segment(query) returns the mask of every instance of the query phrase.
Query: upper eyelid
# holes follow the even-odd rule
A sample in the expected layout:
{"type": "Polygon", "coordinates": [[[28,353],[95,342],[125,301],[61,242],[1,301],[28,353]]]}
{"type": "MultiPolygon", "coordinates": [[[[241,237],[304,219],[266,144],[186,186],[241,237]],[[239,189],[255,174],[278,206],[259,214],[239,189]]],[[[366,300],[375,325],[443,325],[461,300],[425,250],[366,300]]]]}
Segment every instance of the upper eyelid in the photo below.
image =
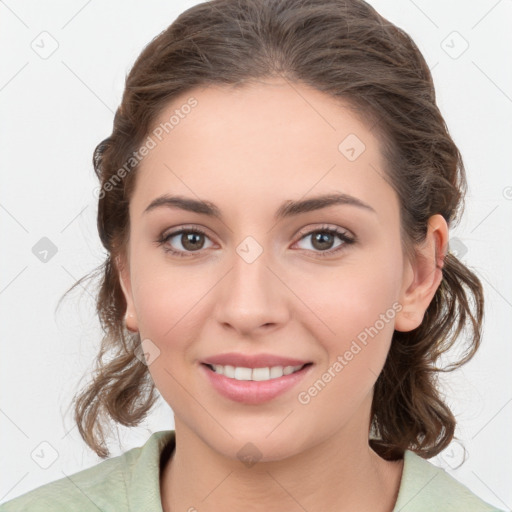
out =
{"type": "Polygon", "coordinates": [[[323,224],[321,226],[313,228],[304,228],[298,231],[297,236],[307,236],[315,232],[328,231],[341,231],[341,234],[345,234],[351,238],[355,238],[355,235],[349,229],[342,227],[323,224]]]}
{"type": "MultiPolygon", "coordinates": [[[[316,232],[327,231],[341,231],[341,233],[334,233],[338,235],[345,235],[349,238],[355,240],[356,236],[348,229],[340,226],[328,225],[325,223],[316,227],[306,227],[299,230],[296,235],[298,237],[297,241],[301,240],[305,237],[309,236],[316,232]]],[[[172,227],[168,234],[165,230],[159,238],[166,238],[168,239],[183,233],[184,232],[191,232],[198,231],[202,234],[206,235],[213,242],[212,238],[209,234],[209,230],[203,226],[193,225],[183,225],[173,229],[172,227]]]]}

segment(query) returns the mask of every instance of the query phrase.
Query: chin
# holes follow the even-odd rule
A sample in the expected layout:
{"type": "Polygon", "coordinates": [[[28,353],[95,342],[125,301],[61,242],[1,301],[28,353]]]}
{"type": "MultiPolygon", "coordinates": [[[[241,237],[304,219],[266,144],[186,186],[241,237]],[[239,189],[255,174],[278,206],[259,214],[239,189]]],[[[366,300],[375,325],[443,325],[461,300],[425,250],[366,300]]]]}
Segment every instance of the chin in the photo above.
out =
{"type": "Polygon", "coordinates": [[[264,428],[245,429],[243,432],[234,430],[230,430],[234,437],[224,437],[224,441],[221,446],[217,445],[218,451],[225,456],[234,460],[238,460],[248,467],[252,467],[255,463],[274,462],[284,460],[300,453],[301,448],[296,437],[286,430],[285,426],[278,426],[275,432],[268,428],[269,423],[266,423],[264,428]],[[282,429],[280,434],[276,431],[282,429]]]}

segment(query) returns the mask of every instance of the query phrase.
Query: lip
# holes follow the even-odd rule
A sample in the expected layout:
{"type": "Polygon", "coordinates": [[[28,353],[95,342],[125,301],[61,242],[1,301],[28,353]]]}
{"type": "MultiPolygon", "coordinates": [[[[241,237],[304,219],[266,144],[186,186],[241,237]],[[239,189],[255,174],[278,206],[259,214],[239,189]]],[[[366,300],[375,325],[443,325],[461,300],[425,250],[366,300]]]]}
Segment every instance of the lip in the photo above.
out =
{"type": "MultiPolygon", "coordinates": [[[[217,373],[204,363],[200,363],[199,367],[209,381],[213,388],[219,393],[230,400],[251,405],[257,405],[267,402],[288,391],[298,384],[311,370],[314,365],[308,364],[300,370],[294,373],[266,381],[241,381],[227,377],[217,373]]],[[[279,364],[273,366],[282,366],[279,364]]]]}
{"type": "Polygon", "coordinates": [[[266,353],[250,355],[249,354],[233,353],[226,353],[213,356],[201,361],[203,363],[213,365],[230,365],[235,367],[256,368],[260,368],[280,366],[300,366],[311,362],[311,361],[295,359],[266,353]]]}

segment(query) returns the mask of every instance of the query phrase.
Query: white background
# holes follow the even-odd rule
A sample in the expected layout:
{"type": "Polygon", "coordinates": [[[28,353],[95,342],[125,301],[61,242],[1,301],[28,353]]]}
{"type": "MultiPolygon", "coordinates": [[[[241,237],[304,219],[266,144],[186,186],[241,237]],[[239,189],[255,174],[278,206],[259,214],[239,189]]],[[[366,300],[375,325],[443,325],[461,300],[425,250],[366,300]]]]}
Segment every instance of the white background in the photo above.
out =
{"type": "MultiPolygon", "coordinates": [[[[0,418],[0,502],[7,501],[29,490],[102,461],[81,441],[68,404],[90,370],[100,342],[100,328],[94,312],[93,288],[72,294],[55,314],[57,300],[78,279],[102,262],[104,255],[96,230],[96,202],[92,191],[97,185],[91,162],[94,146],[111,133],[114,112],[120,102],[126,74],[144,46],[186,9],[198,1],[38,1],[1,0],[0,5],[0,144],[1,148],[0,231],[2,254],[0,279],[1,375],[0,418]],[[45,236],[57,247],[57,253],[44,264],[31,249],[45,236]],[[59,48],[44,60],[34,49],[43,36],[49,49],[53,37],[59,48]]],[[[457,433],[469,453],[466,462],[458,468],[463,452],[458,442],[430,462],[441,466],[485,500],[504,510],[512,507],[512,446],[509,440],[512,424],[511,354],[512,300],[512,177],[509,150],[512,140],[512,71],[510,50],[512,46],[512,2],[508,0],[371,0],[379,12],[412,35],[433,71],[439,105],[451,132],[462,153],[468,173],[469,190],[464,220],[450,234],[468,249],[462,259],[477,272],[484,285],[487,301],[482,348],[472,362],[445,379],[445,388],[459,424],[457,433]]],[[[145,443],[151,432],[174,428],[171,409],[161,399],[146,422],[136,429],[118,428],[119,440],[109,445],[113,456],[145,443]]]]}

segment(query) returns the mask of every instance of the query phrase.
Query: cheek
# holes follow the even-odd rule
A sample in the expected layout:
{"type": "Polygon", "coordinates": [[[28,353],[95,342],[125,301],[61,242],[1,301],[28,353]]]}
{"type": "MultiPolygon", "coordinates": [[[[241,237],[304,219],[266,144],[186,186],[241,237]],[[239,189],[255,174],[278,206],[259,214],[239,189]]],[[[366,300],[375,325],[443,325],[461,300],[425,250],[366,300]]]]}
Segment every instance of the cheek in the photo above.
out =
{"type": "Polygon", "coordinates": [[[189,379],[188,354],[190,353],[191,339],[197,339],[198,327],[197,315],[201,304],[201,299],[212,285],[206,282],[200,273],[180,271],[179,267],[172,269],[169,264],[165,267],[157,265],[133,268],[134,298],[140,335],[145,350],[156,355],[148,368],[154,383],[164,399],[180,417],[186,413],[190,398],[188,394],[183,392],[183,385],[189,379]]]}
{"type": "MultiPolygon", "coordinates": [[[[360,275],[354,270],[342,281],[335,278],[324,283],[323,295],[310,283],[309,296],[324,297],[317,300],[314,309],[323,322],[315,321],[314,335],[326,354],[327,360],[320,365],[313,378],[302,387],[298,399],[301,404],[311,404],[312,408],[307,410],[318,416],[328,415],[335,424],[344,423],[354,416],[371,391],[385,363],[394,330],[394,319],[397,313],[394,298],[392,282],[386,283],[381,277],[380,281],[373,281],[379,276],[367,271],[360,275]]],[[[316,281],[316,287],[321,284],[316,281]]]]}
{"type": "Polygon", "coordinates": [[[318,338],[328,340],[345,340],[355,337],[366,328],[377,324],[378,330],[386,330],[380,321],[382,315],[386,315],[385,324],[393,326],[400,291],[397,266],[395,257],[383,255],[379,258],[365,256],[336,267],[324,268],[307,277],[296,280],[295,293],[308,307],[308,316],[319,325],[315,330],[317,334],[324,333],[318,338]]]}
{"type": "Polygon", "coordinates": [[[320,370],[325,380],[336,382],[333,386],[329,385],[335,395],[332,400],[356,401],[369,392],[385,362],[394,330],[395,317],[402,306],[398,303],[399,279],[398,261],[396,254],[380,252],[380,257],[366,256],[358,258],[357,262],[325,270],[311,278],[302,281],[296,295],[307,298],[306,302],[312,312],[305,316],[308,328],[323,347],[328,360],[320,370]],[[349,397],[344,394],[344,389],[352,390],[349,397]]]}
{"type": "Polygon", "coordinates": [[[201,382],[195,372],[194,363],[198,341],[201,340],[205,324],[210,317],[207,310],[216,281],[214,272],[203,270],[191,271],[169,264],[165,267],[156,265],[142,269],[136,274],[138,283],[135,298],[141,340],[150,340],[149,347],[158,355],[148,367],[151,378],[160,395],[171,408],[175,416],[189,425],[209,425],[210,418],[203,413],[208,404],[204,403],[198,386],[201,382]]]}
{"type": "Polygon", "coordinates": [[[173,266],[168,262],[162,260],[145,265],[142,259],[138,259],[132,270],[132,276],[134,300],[140,333],[142,338],[148,338],[152,340],[163,350],[178,349],[181,342],[187,338],[186,333],[192,333],[197,322],[194,318],[206,295],[213,285],[207,271],[195,271],[186,270],[178,265],[173,266]]]}

